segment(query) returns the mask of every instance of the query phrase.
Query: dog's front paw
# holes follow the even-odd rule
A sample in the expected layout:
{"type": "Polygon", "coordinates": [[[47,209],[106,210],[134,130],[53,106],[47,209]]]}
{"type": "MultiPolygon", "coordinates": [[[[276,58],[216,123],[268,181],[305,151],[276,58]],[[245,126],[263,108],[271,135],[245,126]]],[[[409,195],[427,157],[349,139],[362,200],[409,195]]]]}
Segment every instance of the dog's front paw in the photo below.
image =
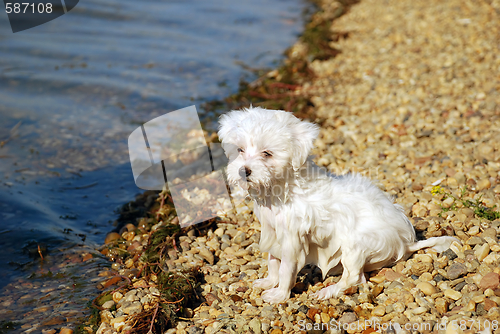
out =
{"type": "Polygon", "coordinates": [[[265,290],[273,288],[278,284],[278,281],[274,281],[274,280],[268,277],[263,279],[258,279],[253,282],[253,286],[259,288],[261,288],[265,290]]]}
{"type": "Polygon", "coordinates": [[[290,292],[282,289],[277,288],[273,288],[263,292],[261,296],[264,301],[273,304],[282,302],[289,298],[290,292]]]}
{"type": "Polygon", "coordinates": [[[327,287],[322,289],[316,293],[312,294],[312,297],[317,299],[320,300],[325,300],[331,298],[336,298],[340,296],[342,292],[338,284],[334,284],[336,285],[331,285],[327,287]]]}

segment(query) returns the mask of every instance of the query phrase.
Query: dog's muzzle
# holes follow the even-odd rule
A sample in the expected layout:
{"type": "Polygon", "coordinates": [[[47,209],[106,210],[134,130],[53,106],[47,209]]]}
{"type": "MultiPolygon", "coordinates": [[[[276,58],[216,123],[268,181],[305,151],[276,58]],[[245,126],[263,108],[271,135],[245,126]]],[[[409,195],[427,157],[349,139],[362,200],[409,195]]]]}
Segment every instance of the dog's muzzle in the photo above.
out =
{"type": "Polygon", "coordinates": [[[239,174],[242,179],[246,179],[247,178],[251,175],[251,171],[248,167],[244,166],[239,169],[239,174]]]}

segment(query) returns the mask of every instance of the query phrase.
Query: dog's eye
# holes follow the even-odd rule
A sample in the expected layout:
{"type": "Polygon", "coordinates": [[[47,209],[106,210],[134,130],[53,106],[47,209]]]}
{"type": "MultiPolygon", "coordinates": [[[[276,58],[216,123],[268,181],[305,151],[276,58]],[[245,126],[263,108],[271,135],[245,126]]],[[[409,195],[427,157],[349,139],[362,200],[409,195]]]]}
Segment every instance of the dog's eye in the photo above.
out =
{"type": "Polygon", "coordinates": [[[272,152],[268,151],[264,151],[263,154],[264,157],[272,157],[272,152]]]}
{"type": "Polygon", "coordinates": [[[238,148],[237,151],[240,153],[244,152],[242,148],[238,148]]]}

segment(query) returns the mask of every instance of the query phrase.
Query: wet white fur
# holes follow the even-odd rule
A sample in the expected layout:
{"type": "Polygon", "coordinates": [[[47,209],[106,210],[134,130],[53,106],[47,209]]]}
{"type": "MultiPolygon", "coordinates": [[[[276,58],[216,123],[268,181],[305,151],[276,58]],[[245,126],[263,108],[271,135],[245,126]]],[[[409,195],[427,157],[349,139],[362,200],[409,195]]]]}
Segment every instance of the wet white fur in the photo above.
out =
{"type": "Polygon", "coordinates": [[[326,173],[307,159],[308,155],[319,132],[316,125],[301,121],[289,112],[250,108],[245,110],[233,111],[220,117],[219,135],[224,149],[230,161],[227,168],[228,181],[245,189],[255,202],[254,211],[261,224],[260,251],[269,253],[268,277],[254,281],[254,286],[266,289],[261,296],[266,302],[277,303],[288,299],[298,273],[305,264],[315,264],[322,270],[323,275],[343,273],[340,281],[315,293],[314,297],[321,299],[340,296],[348,287],[365,281],[364,272],[375,270],[407,258],[414,251],[427,247],[432,247],[439,252],[446,250],[455,239],[451,237],[432,238],[417,242],[414,229],[400,207],[367,179],[357,174],[333,176],[326,173]],[[242,178],[239,171],[243,166],[251,170],[251,175],[242,178]],[[262,152],[272,153],[270,157],[262,152]]]}

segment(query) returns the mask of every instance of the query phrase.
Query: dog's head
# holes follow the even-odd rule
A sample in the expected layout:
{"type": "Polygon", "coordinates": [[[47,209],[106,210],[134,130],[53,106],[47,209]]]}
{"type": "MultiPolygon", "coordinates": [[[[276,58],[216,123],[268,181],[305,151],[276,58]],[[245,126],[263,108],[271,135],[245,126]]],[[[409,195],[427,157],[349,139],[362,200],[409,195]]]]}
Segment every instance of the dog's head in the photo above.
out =
{"type": "Polygon", "coordinates": [[[300,120],[291,113],[283,111],[269,110],[256,107],[247,109],[230,112],[221,116],[219,123],[219,129],[218,134],[225,152],[229,160],[227,171],[229,182],[237,184],[246,189],[263,186],[267,188],[276,180],[286,174],[288,169],[298,170],[305,162],[319,132],[318,127],[314,124],[300,120]]]}

